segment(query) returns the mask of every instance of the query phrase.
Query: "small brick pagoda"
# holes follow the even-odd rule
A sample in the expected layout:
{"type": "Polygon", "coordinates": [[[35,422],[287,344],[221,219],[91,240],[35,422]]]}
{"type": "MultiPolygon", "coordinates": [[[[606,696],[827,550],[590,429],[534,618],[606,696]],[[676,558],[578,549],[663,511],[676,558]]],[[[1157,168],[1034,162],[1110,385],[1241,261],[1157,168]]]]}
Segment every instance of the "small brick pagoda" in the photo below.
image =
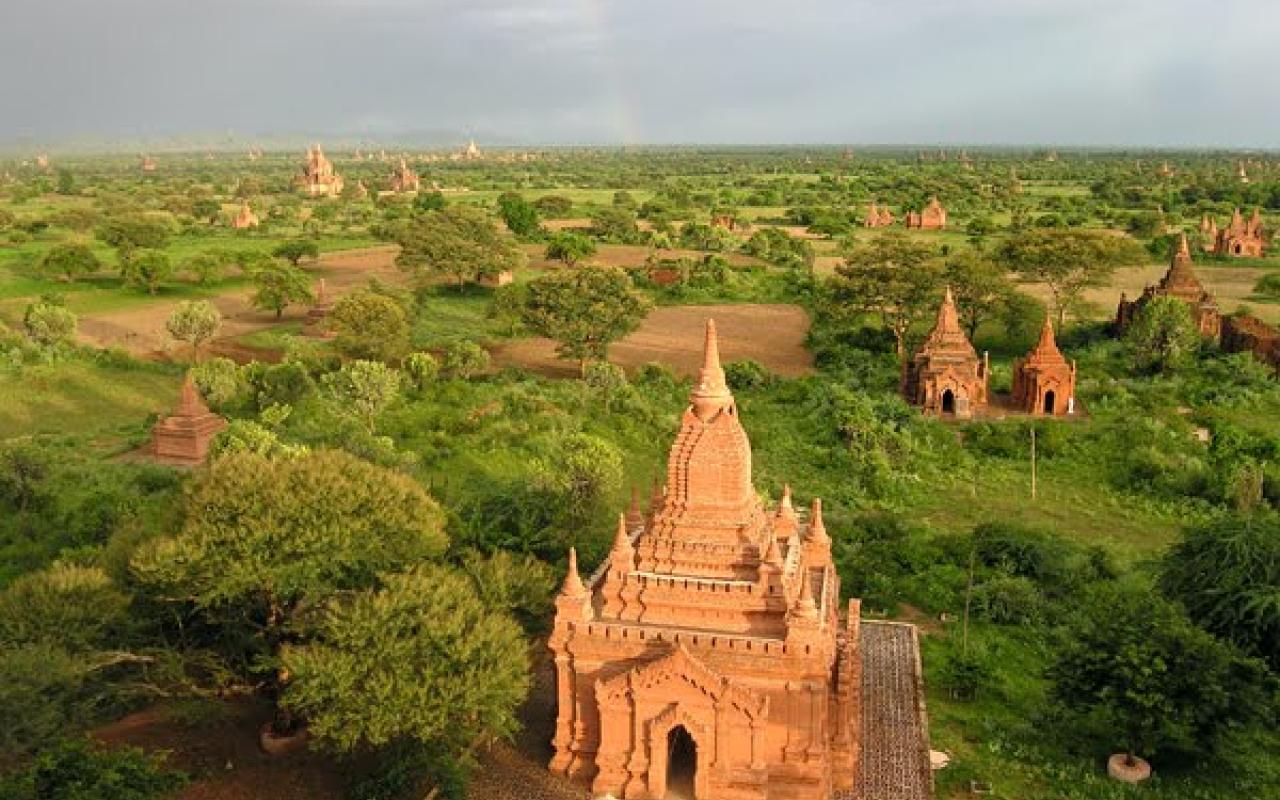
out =
{"type": "Polygon", "coordinates": [[[968,418],[977,410],[987,406],[988,392],[989,364],[986,354],[981,359],[961,327],[956,306],[949,286],[938,312],[935,325],[904,371],[903,394],[910,403],[920,406],[925,413],[968,418]]]}
{"type": "Polygon", "coordinates": [[[343,178],[336,172],[333,164],[324,154],[318,143],[307,150],[307,160],[302,173],[295,178],[295,186],[312,197],[322,196],[335,197],[341,194],[344,183],[343,178]]]}
{"type": "Polygon", "coordinates": [[[933,197],[921,212],[909,211],[906,220],[906,227],[926,230],[943,230],[946,226],[947,212],[936,197],[933,197]]]}
{"type": "Polygon", "coordinates": [[[327,329],[324,322],[332,310],[333,303],[328,294],[325,279],[320,278],[317,284],[312,307],[308,310],[304,324],[303,335],[314,338],[331,338],[335,336],[334,332],[327,329]]]}
{"type": "Polygon", "coordinates": [[[864,227],[871,228],[887,227],[893,225],[895,219],[892,211],[888,208],[879,208],[876,202],[873,201],[869,206],[864,222],[864,227]]]}
{"type": "Polygon", "coordinates": [[[172,414],[159,420],[153,428],[150,452],[158,460],[183,465],[192,466],[201,464],[205,461],[212,438],[227,427],[227,420],[211,412],[200,397],[189,373],[182,384],[179,403],[172,414]]]}
{"type": "Polygon", "coordinates": [[[818,499],[807,516],[795,511],[788,490],[775,510],[766,510],[752,485],[751,448],[720,364],[714,324],[708,321],[703,364],[669,456],[665,490],[657,493],[647,518],[636,509],[620,518],[610,554],[595,574],[583,582],[572,549],[568,574],[557,598],[555,624],[549,645],[555,656],[558,704],[551,771],[591,785],[592,794],[632,800],[659,800],[673,790],[697,800],[827,800],[834,791],[853,790],[861,769],[862,659],[858,600],[850,601],[846,622],[841,623],[838,581],[818,499]]]}
{"type": "Polygon", "coordinates": [[[1194,270],[1187,238],[1184,233],[1173,253],[1169,270],[1156,286],[1147,286],[1139,297],[1131,301],[1122,293],[1115,322],[1116,329],[1122,333],[1132,323],[1140,308],[1157,296],[1167,296],[1179,299],[1189,306],[1198,331],[1203,335],[1217,338],[1221,328],[1221,314],[1215,298],[1204,288],[1194,270]]]}
{"type": "Polygon", "coordinates": [[[140,156],[140,165],[142,172],[149,173],[156,171],[157,165],[154,159],[150,156],[145,154],[140,156]]]}
{"type": "Polygon", "coordinates": [[[259,227],[259,218],[252,210],[247,200],[242,205],[238,212],[232,220],[231,228],[240,230],[259,227]]]}
{"type": "Polygon", "coordinates": [[[408,167],[405,158],[400,158],[398,167],[393,172],[390,181],[390,190],[397,193],[419,192],[420,179],[416,172],[408,167]]]}
{"type": "Polygon", "coordinates": [[[1206,216],[1202,219],[1201,230],[1205,240],[1205,249],[1214,254],[1239,257],[1263,257],[1265,248],[1265,243],[1260,210],[1255,208],[1254,212],[1246,222],[1238,207],[1234,212],[1230,223],[1225,228],[1218,228],[1213,220],[1206,216]]]}
{"type": "Polygon", "coordinates": [[[1037,344],[1024,358],[1015,361],[1013,371],[1013,403],[1019,410],[1035,415],[1071,415],[1075,413],[1075,396],[1076,366],[1074,361],[1068,363],[1057,347],[1050,318],[1047,314],[1037,344]]]}

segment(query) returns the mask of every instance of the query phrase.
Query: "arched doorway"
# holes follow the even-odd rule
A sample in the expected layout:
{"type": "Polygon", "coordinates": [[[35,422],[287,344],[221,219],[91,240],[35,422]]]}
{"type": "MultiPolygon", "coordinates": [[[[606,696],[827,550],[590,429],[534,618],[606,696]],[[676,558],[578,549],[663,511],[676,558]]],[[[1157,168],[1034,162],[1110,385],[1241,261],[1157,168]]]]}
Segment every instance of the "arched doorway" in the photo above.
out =
{"type": "Polygon", "coordinates": [[[942,393],[941,400],[941,411],[945,414],[955,414],[955,397],[952,389],[947,389],[942,393]]]}
{"type": "Polygon", "coordinates": [[[682,725],[677,725],[670,730],[667,737],[667,789],[665,797],[669,800],[696,800],[697,746],[687,729],[682,725]]]}
{"type": "Polygon", "coordinates": [[[1050,415],[1054,414],[1055,410],[1055,401],[1056,399],[1054,390],[1049,390],[1045,392],[1043,410],[1045,414],[1050,415]]]}

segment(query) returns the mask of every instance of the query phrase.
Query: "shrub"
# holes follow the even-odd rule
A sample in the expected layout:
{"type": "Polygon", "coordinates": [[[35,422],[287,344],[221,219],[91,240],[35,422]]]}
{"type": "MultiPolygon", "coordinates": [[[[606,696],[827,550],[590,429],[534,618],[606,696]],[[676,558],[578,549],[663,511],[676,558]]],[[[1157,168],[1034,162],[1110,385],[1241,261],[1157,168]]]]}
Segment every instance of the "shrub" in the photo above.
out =
{"type": "Polygon", "coordinates": [[[168,796],[186,782],[186,776],[165,766],[161,757],[150,755],[137,748],[99,749],[83,739],[64,741],[37,756],[29,766],[0,780],[0,797],[9,800],[153,800],[168,796]]]}
{"type": "Polygon", "coordinates": [[[193,367],[189,372],[201,396],[210,407],[216,410],[224,409],[236,405],[243,400],[247,389],[247,385],[241,370],[235,362],[227,358],[215,357],[193,367]]]}
{"type": "Polygon", "coordinates": [[[468,341],[461,341],[452,343],[446,347],[443,356],[443,370],[448,376],[466,380],[488,369],[490,365],[491,360],[488,352],[478,344],[468,341]]]}
{"type": "Polygon", "coordinates": [[[745,359],[727,363],[724,368],[728,384],[732,389],[737,390],[757,389],[767,385],[773,380],[773,375],[759,362],[749,359],[745,359]]]}
{"type": "Polygon", "coordinates": [[[43,300],[27,306],[23,320],[24,329],[31,340],[42,346],[47,347],[68,344],[74,340],[77,324],[77,317],[71,310],[58,303],[43,300]]]}
{"type": "Polygon", "coordinates": [[[405,357],[402,363],[402,370],[407,377],[410,385],[418,392],[422,392],[437,379],[440,369],[440,365],[436,358],[429,353],[419,352],[414,352],[405,357]]]}

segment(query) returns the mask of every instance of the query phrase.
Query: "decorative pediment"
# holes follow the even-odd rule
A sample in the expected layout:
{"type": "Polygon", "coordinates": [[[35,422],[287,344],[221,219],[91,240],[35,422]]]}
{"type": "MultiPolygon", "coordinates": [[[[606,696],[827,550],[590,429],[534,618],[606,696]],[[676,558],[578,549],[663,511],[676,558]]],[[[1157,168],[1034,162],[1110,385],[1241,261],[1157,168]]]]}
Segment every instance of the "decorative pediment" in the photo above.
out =
{"type": "Polygon", "coordinates": [[[768,699],[750,690],[735,684],[694,656],[681,644],[676,644],[668,654],[627,671],[597,682],[596,695],[601,702],[617,702],[628,696],[653,695],[664,698],[671,697],[670,690],[677,687],[692,687],[708,697],[713,704],[726,703],[740,710],[751,720],[765,719],[768,709],[768,699]]]}

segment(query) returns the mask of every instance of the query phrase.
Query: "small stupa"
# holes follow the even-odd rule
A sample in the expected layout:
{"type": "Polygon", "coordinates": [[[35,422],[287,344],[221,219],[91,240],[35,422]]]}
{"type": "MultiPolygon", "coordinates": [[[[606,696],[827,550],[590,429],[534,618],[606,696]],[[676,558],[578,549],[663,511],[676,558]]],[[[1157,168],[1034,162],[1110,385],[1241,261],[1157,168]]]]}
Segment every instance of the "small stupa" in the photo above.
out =
{"type": "Polygon", "coordinates": [[[323,323],[332,310],[333,303],[328,294],[326,280],[322,278],[318,281],[314,297],[314,303],[307,313],[303,335],[314,338],[331,338],[336,334],[326,328],[323,323]]]}
{"type": "Polygon", "coordinates": [[[213,437],[227,427],[226,419],[210,411],[198,393],[192,378],[188,373],[182,385],[178,405],[171,414],[159,420],[153,428],[150,449],[152,455],[159,460],[176,464],[192,466],[204,463],[213,437]]]}

